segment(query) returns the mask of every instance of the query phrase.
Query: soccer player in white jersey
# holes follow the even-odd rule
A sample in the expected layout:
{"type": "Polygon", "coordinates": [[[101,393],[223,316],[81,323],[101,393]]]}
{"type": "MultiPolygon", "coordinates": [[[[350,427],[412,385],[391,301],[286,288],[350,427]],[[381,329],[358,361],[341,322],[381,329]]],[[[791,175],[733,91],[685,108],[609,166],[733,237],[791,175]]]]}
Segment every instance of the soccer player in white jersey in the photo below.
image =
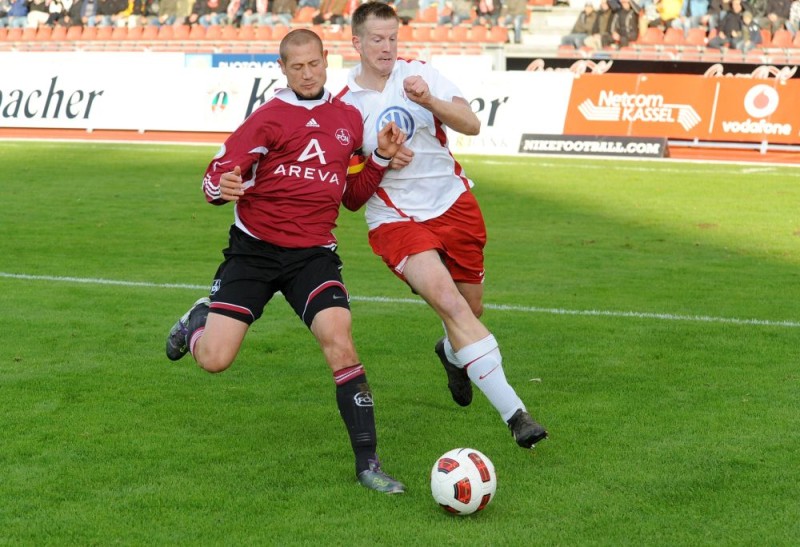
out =
{"type": "Polygon", "coordinates": [[[359,6],[352,14],[353,45],[360,55],[360,63],[350,71],[346,87],[338,94],[341,99],[357,107],[365,120],[364,151],[375,149],[379,130],[389,123],[396,123],[407,136],[405,144],[394,157],[375,194],[368,200],[365,213],[372,249],[398,277],[403,280],[433,308],[443,322],[445,336],[435,344],[435,351],[447,371],[449,389],[456,403],[466,407],[472,401],[472,382],[482,391],[507,424],[518,446],[530,448],[547,436],[546,430],[529,415],[523,402],[505,378],[497,340],[481,322],[484,270],[485,224],[478,204],[471,190],[473,184],[449,150],[445,126],[463,134],[477,135],[481,124],[457,87],[429,65],[419,61],[397,59],[398,17],[391,7],[381,2],[369,2],[359,6]]]}
{"type": "Polygon", "coordinates": [[[333,232],[341,204],[355,211],[373,194],[392,157],[406,137],[394,124],[381,131],[375,150],[365,163],[360,155],[363,138],[363,122],[359,111],[335,98],[325,89],[327,54],[318,35],[306,29],[290,31],[280,44],[280,65],[288,84],[251,115],[227,139],[204,173],[203,188],[207,202],[216,205],[234,203],[234,221],[229,234],[229,243],[213,281],[210,298],[201,298],[173,326],[167,338],[166,353],[171,360],[178,360],[189,351],[202,369],[214,373],[226,370],[234,361],[250,325],[262,315],[265,305],[279,291],[316,338],[334,377],[338,409],[350,436],[357,479],[365,487],[389,494],[404,492],[404,485],[382,471],[376,452],[377,443],[372,394],[352,339],[349,297],[340,273],[341,265],[333,232]]]}

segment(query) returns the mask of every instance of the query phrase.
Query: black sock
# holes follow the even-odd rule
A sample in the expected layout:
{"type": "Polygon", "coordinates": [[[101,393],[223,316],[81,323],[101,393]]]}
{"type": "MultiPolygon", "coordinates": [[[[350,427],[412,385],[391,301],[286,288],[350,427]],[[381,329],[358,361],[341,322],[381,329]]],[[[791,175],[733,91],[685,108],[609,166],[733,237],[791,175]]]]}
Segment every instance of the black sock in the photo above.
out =
{"type": "Polygon", "coordinates": [[[372,394],[361,364],[337,372],[333,375],[336,382],[336,397],[340,414],[347,428],[355,458],[356,475],[369,468],[369,459],[376,459],[376,451],[377,441],[372,394]]]}

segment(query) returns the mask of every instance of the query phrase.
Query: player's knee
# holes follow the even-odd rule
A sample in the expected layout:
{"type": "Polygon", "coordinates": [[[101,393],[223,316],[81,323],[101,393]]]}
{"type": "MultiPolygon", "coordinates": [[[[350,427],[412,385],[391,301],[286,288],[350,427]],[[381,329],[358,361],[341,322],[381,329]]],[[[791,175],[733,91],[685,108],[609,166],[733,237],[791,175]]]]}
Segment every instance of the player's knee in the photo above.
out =
{"type": "Polygon", "coordinates": [[[220,373],[228,369],[232,363],[233,357],[224,352],[205,351],[202,355],[196,356],[196,360],[199,366],[209,373],[220,373]]]}

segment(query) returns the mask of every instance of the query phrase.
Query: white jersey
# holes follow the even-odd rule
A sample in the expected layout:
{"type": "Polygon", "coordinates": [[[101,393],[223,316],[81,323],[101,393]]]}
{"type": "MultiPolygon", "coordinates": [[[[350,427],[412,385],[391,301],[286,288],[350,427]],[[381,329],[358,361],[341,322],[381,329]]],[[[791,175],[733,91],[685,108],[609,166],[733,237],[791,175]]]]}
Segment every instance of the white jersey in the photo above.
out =
{"type": "Polygon", "coordinates": [[[363,153],[370,154],[377,146],[377,133],[389,122],[394,121],[407,135],[406,146],[414,152],[413,160],[404,168],[387,170],[377,191],[366,204],[366,220],[370,230],[384,223],[410,220],[423,221],[438,217],[448,210],[461,194],[474,185],[451,154],[444,125],[428,110],[406,98],[403,88],[404,79],[415,74],[422,77],[435,97],[449,102],[454,97],[464,97],[459,89],[431,66],[421,61],[398,59],[382,92],[362,88],[355,81],[361,70],[360,64],[349,72],[347,86],[338,94],[338,98],[357,107],[364,119],[364,138],[363,153]]]}

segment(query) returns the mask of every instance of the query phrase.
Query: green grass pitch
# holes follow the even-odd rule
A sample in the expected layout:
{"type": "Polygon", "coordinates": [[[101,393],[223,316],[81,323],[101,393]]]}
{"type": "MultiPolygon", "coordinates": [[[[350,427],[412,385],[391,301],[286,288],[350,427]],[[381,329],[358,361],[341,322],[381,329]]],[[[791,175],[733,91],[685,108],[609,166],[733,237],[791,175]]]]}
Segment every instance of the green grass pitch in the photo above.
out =
{"type": "Polygon", "coordinates": [[[173,364],[164,357],[164,338],[173,321],[204,291],[220,259],[233,210],[204,203],[200,178],[216,148],[207,146],[0,142],[3,198],[0,229],[0,545],[710,545],[796,545],[800,539],[800,412],[800,309],[800,173],[780,166],[542,158],[461,157],[486,215],[488,230],[485,322],[499,340],[509,381],[552,436],[531,452],[517,448],[504,424],[480,394],[468,409],[453,404],[433,349],[441,324],[371,253],[362,213],[343,212],[337,229],[346,282],[353,296],[354,334],[375,395],[380,452],[385,468],[408,485],[408,494],[389,498],[356,485],[347,435],[336,411],[332,378],[312,337],[279,297],[250,331],[238,360],[223,375],[204,374],[189,358],[173,364]],[[498,473],[497,497],[482,514],[452,518],[435,505],[429,493],[429,469],[440,454],[458,446],[474,447],[492,458],[498,473]]]}

